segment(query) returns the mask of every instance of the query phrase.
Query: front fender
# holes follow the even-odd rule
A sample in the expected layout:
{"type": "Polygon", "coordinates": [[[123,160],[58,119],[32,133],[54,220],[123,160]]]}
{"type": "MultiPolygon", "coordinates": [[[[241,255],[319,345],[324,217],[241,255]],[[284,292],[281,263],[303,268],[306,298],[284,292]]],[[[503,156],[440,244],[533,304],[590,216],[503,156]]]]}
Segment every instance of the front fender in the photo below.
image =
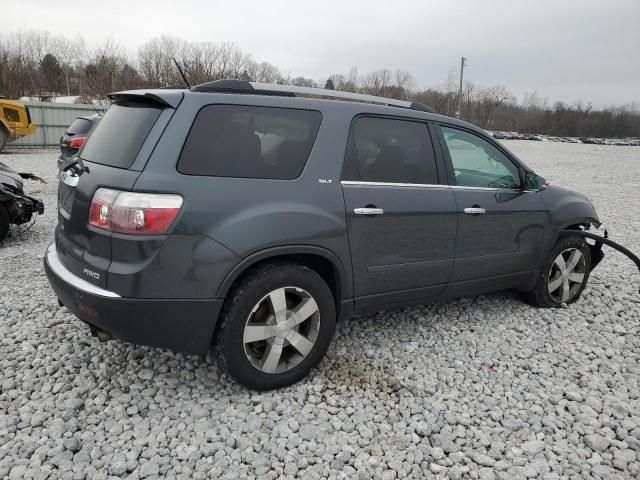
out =
{"type": "Polygon", "coordinates": [[[554,186],[548,186],[539,192],[548,213],[549,224],[544,239],[544,243],[538,263],[537,269],[542,269],[550,251],[558,240],[561,232],[568,229],[575,230],[576,226],[591,224],[597,227],[602,225],[592,204],[586,196],[578,192],[554,186]]]}
{"type": "Polygon", "coordinates": [[[549,218],[550,224],[556,231],[563,230],[570,226],[588,223],[597,226],[601,224],[592,203],[586,196],[578,192],[554,186],[545,188],[541,193],[543,201],[549,212],[549,218]]]}

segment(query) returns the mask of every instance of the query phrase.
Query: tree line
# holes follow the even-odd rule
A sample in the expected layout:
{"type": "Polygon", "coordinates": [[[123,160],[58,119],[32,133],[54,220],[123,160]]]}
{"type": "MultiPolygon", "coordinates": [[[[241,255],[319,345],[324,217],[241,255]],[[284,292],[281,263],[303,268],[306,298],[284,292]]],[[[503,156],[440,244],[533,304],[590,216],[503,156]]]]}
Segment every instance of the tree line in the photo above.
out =
{"type": "MultiPolygon", "coordinates": [[[[151,39],[133,54],[111,39],[90,48],[82,37],[69,38],[40,31],[21,31],[11,34],[0,35],[0,92],[8,98],[33,97],[47,98],[66,95],[80,96],[84,101],[105,100],[110,92],[129,89],[185,85],[175,63],[175,59],[192,85],[218,79],[235,78],[259,82],[309,86],[375,95],[424,103],[443,115],[457,115],[459,97],[456,71],[452,70],[441,84],[428,88],[419,88],[409,71],[382,69],[361,74],[356,68],[345,74],[331,74],[325,79],[319,80],[283,73],[277,66],[265,61],[260,62],[234,44],[223,42],[189,42],[169,35],[151,39]]],[[[463,85],[460,117],[489,130],[501,130],[560,136],[610,137],[640,137],[640,109],[637,103],[596,109],[589,103],[579,102],[572,104],[550,101],[535,92],[527,94],[521,103],[504,85],[484,87],[468,81],[463,85]]]]}

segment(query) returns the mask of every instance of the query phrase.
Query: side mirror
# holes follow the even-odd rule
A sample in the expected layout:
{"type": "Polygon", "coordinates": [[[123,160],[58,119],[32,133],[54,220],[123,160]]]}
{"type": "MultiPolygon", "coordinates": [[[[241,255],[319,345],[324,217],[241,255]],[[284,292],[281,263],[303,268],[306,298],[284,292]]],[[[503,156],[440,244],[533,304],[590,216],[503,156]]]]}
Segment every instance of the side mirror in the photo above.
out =
{"type": "Polygon", "coordinates": [[[524,190],[540,190],[542,186],[545,183],[543,178],[539,176],[532,172],[525,172],[524,190]]]}

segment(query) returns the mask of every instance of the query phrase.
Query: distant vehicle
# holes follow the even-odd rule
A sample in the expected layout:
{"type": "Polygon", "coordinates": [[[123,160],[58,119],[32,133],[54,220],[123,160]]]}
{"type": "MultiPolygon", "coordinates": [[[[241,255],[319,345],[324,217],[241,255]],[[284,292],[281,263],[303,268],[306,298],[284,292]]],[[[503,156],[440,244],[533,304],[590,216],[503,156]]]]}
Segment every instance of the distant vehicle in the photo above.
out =
{"type": "Polygon", "coordinates": [[[468,123],[433,113],[424,105],[398,100],[319,89],[228,80],[210,82],[187,89],[138,90],[111,94],[113,103],[78,155],[59,175],[58,224],[44,260],[45,271],[60,302],[87,324],[100,340],[113,338],[195,354],[207,353],[211,343],[222,368],[245,386],[261,390],[288,385],[304,377],[323,357],[333,337],[336,320],[361,312],[514,288],[522,292],[526,301],[540,307],[558,307],[578,301],[608,239],[585,231],[602,225],[591,202],[580,193],[550,185],[488,133],[468,123]],[[588,234],[598,239],[592,246],[584,240],[588,234]]]}
{"type": "Polygon", "coordinates": [[[26,173],[18,173],[6,165],[0,162],[0,244],[4,240],[8,233],[10,224],[20,225],[30,222],[36,214],[40,214],[44,213],[44,205],[42,201],[36,199],[25,195],[23,188],[23,180],[28,179],[44,181],[32,174],[26,173]]]}
{"type": "Polygon", "coordinates": [[[37,125],[32,123],[29,110],[27,106],[19,102],[6,99],[0,94],[0,153],[6,144],[24,136],[36,133],[37,125]]]}
{"type": "Polygon", "coordinates": [[[85,142],[89,134],[98,124],[103,114],[95,114],[90,116],[78,117],[66,130],[60,139],[60,146],[61,154],[58,159],[57,163],[60,170],[76,155],[85,142]]]}

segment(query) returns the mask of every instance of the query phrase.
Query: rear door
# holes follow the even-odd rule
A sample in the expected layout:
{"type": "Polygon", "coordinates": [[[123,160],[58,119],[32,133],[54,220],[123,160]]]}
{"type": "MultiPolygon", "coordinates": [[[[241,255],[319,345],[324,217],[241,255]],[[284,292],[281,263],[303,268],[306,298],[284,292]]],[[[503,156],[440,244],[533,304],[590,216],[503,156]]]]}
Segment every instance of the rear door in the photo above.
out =
{"type": "Polygon", "coordinates": [[[107,270],[111,261],[111,233],[89,226],[90,204],[96,189],[102,186],[122,190],[130,190],[140,174],[140,168],[144,166],[144,159],[138,159],[151,153],[144,148],[146,138],[153,136],[152,132],[162,128],[157,119],[171,114],[162,105],[147,102],[123,101],[112,105],[79,154],[82,162],[70,165],[59,174],[58,201],[58,224],[55,232],[56,248],[61,262],[74,274],[102,288],[106,288],[107,270]]]}
{"type": "Polygon", "coordinates": [[[365,308],[417,300],[438,295],[444,288],[452,273],[456,230],[456,208],[453,192],[445,183],[444,172],[438,172],[428,123],[409,119],[363,116],[355,119],[352,123],[342,182],[348,225],[348,235],[352,260],[356,308],[365,308]]]}
{"type": "Polygon", "coordinates": [[[450,291],[457,295],[455,282],[463,282],[460,294],[474,293],[474,282],[477,287],[490,286],[494,289],[516,286],[521,281],[528,278],[539,255],[547,216],[542,200],[538,192],[522,190],[518,165],[497,145],[473,132],[447,125],[440,125],[440,138],[450,172],[450,182],[454,191],[458,210],[458,230],[455,247],[455,264],[450,291]]]}

